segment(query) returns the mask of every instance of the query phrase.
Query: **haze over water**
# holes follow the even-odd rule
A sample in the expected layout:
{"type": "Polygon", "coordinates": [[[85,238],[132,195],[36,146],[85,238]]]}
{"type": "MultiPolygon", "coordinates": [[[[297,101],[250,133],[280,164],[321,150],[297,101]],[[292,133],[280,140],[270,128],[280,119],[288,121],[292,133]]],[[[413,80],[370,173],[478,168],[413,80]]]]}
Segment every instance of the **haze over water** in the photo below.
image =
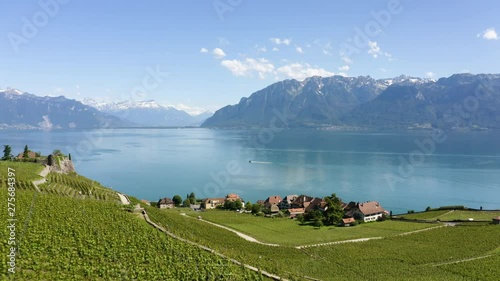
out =
{"type": "Polygon", "coordinates": [[[304,194],[321,197],[336,192],[344,201],[358,201],[377,200],[387,209],[397,213],[410,209],[421,210],[428,206],[463,205],[474,208],[500,209],[500,132],[453,133],[447,132],[447,140],[441,144],[436,144],[435,152],[424,157],[422,164],[413,166],[414,173],[403,175],[397,171],[402,166],[409,168],[401,159],[409,160],[410,153],[419,149],[414,141],[427,139],[430,132],[335,132],[300,129],[283,131],[274,135],[269,143],[249,142],[258,136],[259,130],[162,129],[114,129],[90,131],[2,131],[0,138],[2,144],[10,144],[15,154],[20,153],[26,143],[33,150],[46,154],[55,149],[60,149],[65,153],[71,153],[78,173],[140,199],[154,200],[179,194],[182,198],[192,191],[199,197],[220,197],[230,193],[238,193],[246,200],[254,201],[273,195],[304,194]]]}

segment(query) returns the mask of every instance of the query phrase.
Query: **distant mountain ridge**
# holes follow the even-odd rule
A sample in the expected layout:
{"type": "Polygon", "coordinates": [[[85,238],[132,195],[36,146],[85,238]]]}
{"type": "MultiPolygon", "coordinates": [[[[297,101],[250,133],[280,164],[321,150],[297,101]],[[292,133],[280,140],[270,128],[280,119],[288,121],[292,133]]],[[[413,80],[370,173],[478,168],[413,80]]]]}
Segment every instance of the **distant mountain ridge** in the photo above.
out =
{"type": "Polygon", "coordinates": [[[280,81],[252,94],[247,98],[242,98],[238,104],[224,107],[215,112],[213,116],[203,123],[201,127],[268,127],[276,111],[286,113],[288,127],[310,127],[351,126],[363,128],[396,128],[407,129],[416,128],[477,129],[483,128],[500,129],[500,74],[457,74],[437,80],[403,76],[393,78],[376,80],[368,76],[350,77],[337,76],[327,77],[311,77],[302,81],[292,80],[280,81]],[[464,103],[477,100],[481,105],[466,114],[457,111],[457,107],[468,107],[464,103]]]}
{"type": "Polygon", "coordinates": [[[0,128],[33,129],[62,129],[85,128],[114,127],[130,126],[131,124],[113,116],[103,113],[92,107],[85,105],[78,101],[66,98],[62,96],[56,97],[40,97],[14,89],[0,90],[0,128]]]}
{"type": "Polygon", "coordinates": [[[198,126],[213,114],[207,111],[194,116],[182,110],[177,109],[172,106],[164,106],[153,100],[139,101],[134,102],[130,101],[124,101],[109,103],[99,103],[92,99],[84,99],[82,102],[99,110],[102,112],[113,115],[125,120],[144,126],[152,126],[156,127],[160,126],[164,126],[168,127],[173,126],[198,126]]]}

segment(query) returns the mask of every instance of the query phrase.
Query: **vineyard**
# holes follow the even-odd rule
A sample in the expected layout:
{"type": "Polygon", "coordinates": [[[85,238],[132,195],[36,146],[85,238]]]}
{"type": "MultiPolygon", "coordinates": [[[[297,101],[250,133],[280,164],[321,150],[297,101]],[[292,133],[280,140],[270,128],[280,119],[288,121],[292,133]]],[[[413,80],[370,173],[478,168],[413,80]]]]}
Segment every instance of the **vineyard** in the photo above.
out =
{"type": "Polygon", "coordinates": [[[118,201],[119,199],[115,192],[102,186],[98,183],[75,173],[71,174],[49,173],[46,179],[47,183],[40,185],[40,189],[42,192],[78,198],[86,198],[110,201],[118,201]]]}
{"type": "MultiPolygon", "coordinates": [[[[492,266],[498,259],[500,251],[494,251],[500,247],[500,229],[496,225],[443,227],[408,235],[398,236],[394,235],[381,239],[364,242],[315,247],[299,250],[290,246],[271,247],[246,241],[231,232],[216,227],[195,219],[179,215],[179,211],[167,211],[146,207],[151,219],[162,225],[170,231],[184,238],[203,244],[229,256],[292,280],[303,280],[308,277],[324,280],[345,280],[349,279],[374,280],[401,280],[402,276],[407,279],[416,280],[477,280],[476,276],[481,276],[481,280],[495,280],[500,272],[500,268],[492,266]],[[442,264],[486,255],[488,257],[476,260],[440,265],[442,264]]],[[[408,228],[397,223],[395,229],[406,230],[408,228]]],[[[203,212],[197,214],[205,216],[203,212]]]]}
{"type": "MultiPolygon", "coordinates": [[[[118,204],[94,200],[80,200],[19,189],[16,193],[16,215],[18,220],[17,245],[19,249],[16,264],[15,280],[262,280],[261,276],[233,264],[223,259],[202,251],[196,247],[172,239],[148,225],[145,221],[123,210],[118,204]],[[33,209],[29,207],[36,193],[33,209]],[[20,226],[26,222],[26,228],[20,226]],[[26,221],[30,212],[31,218],[26,221]]],[[[7,259],[8,247],[6,239],[1,239],[1,251],[0,280],[7,280],[7,259]]],[[[3,187],[0,191],[0,201],[7,202],[7,190],[3,187]]],[[[0,212],[0,221],[7,221],[6,209],[0,212]]],[[[8,228],[2,227],[1,233],[2,237],[8,237],[8,228]]]]}
{"type": "Polygon", "coordinates": [[[407,214],[399,216],[399,217],[407,219],[415,219],[433,221],[439,220],[444,221],[463,220],[465,221],[471,218],[476,221],[480,220],[487,221],[491,221],[492,217],[500,216],[500,211],[485,211],[463,210],[438,210],[436,211],[430,211],[418,213],[407,214]]]}

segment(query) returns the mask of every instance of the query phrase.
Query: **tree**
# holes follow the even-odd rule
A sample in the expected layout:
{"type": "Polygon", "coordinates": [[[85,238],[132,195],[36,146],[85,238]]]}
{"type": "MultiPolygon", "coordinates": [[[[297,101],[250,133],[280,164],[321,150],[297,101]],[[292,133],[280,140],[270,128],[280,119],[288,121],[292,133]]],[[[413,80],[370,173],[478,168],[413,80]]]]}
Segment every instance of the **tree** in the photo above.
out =
{"type": "Polygon", "coordinates": [[[243,204],[241,200],[239,199],[238,198],[235,202],[235,210],[241,210],[243,206],[243,204]]]}
{"type": "Polygon", "coordinates": [[[189,198],[186,198],[183,202],[183,206],[186,207],[190,207],[191,201],[190,202],[189,198]]]}
{"type": "Polygon", "coordinates": [[[297,221],[299,221],[301,225],[305,225],[304,224],[306,220],[303,214],[300,214],[296,216],[297,221]]]}
{"type": "Polygon", "coordinates": [[[194,192],[191,192],[188,197],[190,201],[191,204],[196,204],[196,197],[194,192]]]}
{"type": "Polygon", "coordinates": [[[175,206],[179,206],[181,205],[183,200],[182,199],[179,195],[175,195],[172,199],[173,203],[174,201],[175,206]]]}
{"type": "Polygon", "coordinates": [[[247,211],[251,211],[252,209],[252,204],[249,200],[248,202],[246,202],[245,206],[245,210],[247,211]]]}
{"type": "Polygon", "coordinates": [[[29,150],[27,145],[25,145],[23,153],[23,158],[25,159],[29,158],[29,150]]]}
{"type": "Polygon", "coordinates": [[[53,164],[53,158],[52,154],[49,154],[47,158],[47,162],[48,166],[52,166],[53,164]]]}
{"type": "Polygon", "coordinates": [[[60,151],[62,150],[57,149],[55,150],[54,150],[52,154],[55,156],[63,156],[62,152],[60,151]]]}
{"type": "Polygon", "coordinates": [[[12,149],[11,149],[10,145],[4,145],[4,151],[3,149],[4,156],[3,154],[2,160],[10,160],[14,157],[13,156],[11,153],[12,149]]]}
{"type": "Polygon", "coordinates": [[[321,219],[315,219],[313,225],[316,227],[321,228],[323,225],[323,223],[321,219]]]}
{"type": "Polygon", "coordinates": [[[328,196],[323,199],[326,201],[325,209],[326,208],[324,215],[325,217],[325,223],[329,225],[334,225],[339,223],[342,219],[344,213],[342,207],[341,199],[334,193],[330,196],[328,196]]]}
{"type": "Polygon", "coordinates": [[[252,205],[252,210],[251,208],[252,214],[256,214],[261,212],[261,210],[262,206],[259,204],[256,203],[252,205]]]}
{"type": "Polygon", "coordinates": [[[71,161],[72,159],[70,152],[68,155],[69,160],[71,161]]]}

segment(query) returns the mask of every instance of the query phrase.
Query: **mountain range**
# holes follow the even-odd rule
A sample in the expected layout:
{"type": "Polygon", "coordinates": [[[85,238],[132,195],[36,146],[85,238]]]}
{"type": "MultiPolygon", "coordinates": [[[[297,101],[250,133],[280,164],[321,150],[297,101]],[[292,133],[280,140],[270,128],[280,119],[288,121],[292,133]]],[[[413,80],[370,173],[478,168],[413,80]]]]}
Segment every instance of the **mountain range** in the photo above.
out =
{"type": "Polygon", "coordinates": [[[162,106],[153,100],[133,102],[127,101],[111,103],[98,103],[91,99],[80,101],[68,99],[63,96],[55,97],[41,97],[15,89],[0,90],[0,128],[33,129],[70,129],[114,127],[133,127],[186,126],[198,126],[206,119],[212,115],[209,111],[193,116],[184,111],[169,107],[162,106]]]}
{"type": "Polygon", "coordinates": [[[388,79],[374,79],[368,76],[350,77],[337,76],[327,77],[311,77],[302,81],[286,80],[275,83],[240,100],[238,104],[226,106],[216,111],[213,116],[203,123],[201,127],[268,127],[274,118],[278,115],[286,116],[286,127],[350,127],[375,129],[390,128],[410,129],[414,128],[475,129],[500,129],[500,74],[456,74],[449,77],[437,80],[404,76],[388,79]]]}

